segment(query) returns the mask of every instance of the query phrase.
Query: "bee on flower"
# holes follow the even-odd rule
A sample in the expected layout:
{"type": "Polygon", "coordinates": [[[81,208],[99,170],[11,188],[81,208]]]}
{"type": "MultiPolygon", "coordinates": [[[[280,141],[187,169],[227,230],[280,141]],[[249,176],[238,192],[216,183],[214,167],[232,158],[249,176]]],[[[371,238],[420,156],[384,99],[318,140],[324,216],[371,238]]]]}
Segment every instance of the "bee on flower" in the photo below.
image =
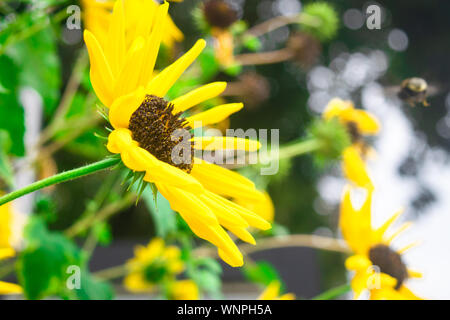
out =
{"type": "Polygon", "coordinates": [[[401,216],[402,211],[397,212],[378,228],[372,226],[371,212],[372,198],[372,191],[368,191],[368,195],[360,209],[355,209],[351,200],[351,187],[346,187],[340,209],[340,227],[343,237],[354,254],[345,261],[346,268],[354,273],[351,283],[354,294],[354,298],[358,298],[365,290],[369,291],[371,300],[391,300],[420,299],[406,285],[407,279],[421,277],[420,273],[409,268],[404,261],[403,254],[416,244],[412,243],[398,250],[393,248],[392,243],[397,236],[412,225],[406,222],[393,232],[388,231],[391,226],[401,216]]]}
{"type": "Polygon", "coordinates": [[[256,189],[254,183],[235,172],[195,157],[194,150],[235,150],[256,151],[260,146],[259,142],[238,137],[194,137],[191,132],[192,128],[220,122],[244,107],[241,103],[224,104],[195,115],[184,117],[185,112],[204,101],[217,97],[226,89],[226,82],[216,82],[201,86],[171,101],[166,100],[165,96],[181,75],[198,56],[206,45],[205,40],[199,40],[190,50],[169,66],[156,75],[153,71],[161,42],[166,29],[168,4],[143,7],[140,1],[116,1],[111,17],[108,36],[104,42],[98,40],[95,30],[86,30],[84,36],[91,62],[90,75],[91,83],[100,101],[108,108],[108,119],[113,128],[108,138],[107,148],[111,153],[120,155],[124,165],[132,171],[141,175],[146,183],[152,183],[170,203],[173,210],[178,212],[195,234],[217,246],[220,257],[232,266],[242,266],[243,256],[225,229],[231,232],[243,241],[255,244],[255,239],[246,229],[250,227],[266,230],[272,226],[257,214],[232,201],[237,200],[257,203],[264,200],[264,194],[256,189]],[[172,155],[177,146],[185,140],[187,134],[187,151],[183,152],[183,161],[172,155]],[[130,21],[139,27],[133,33],[127,32],[130,21]],[[180,130],[184,136],[175,136],[180,130]],[[132,14],[133,19],[125,19],[132,14]]]}

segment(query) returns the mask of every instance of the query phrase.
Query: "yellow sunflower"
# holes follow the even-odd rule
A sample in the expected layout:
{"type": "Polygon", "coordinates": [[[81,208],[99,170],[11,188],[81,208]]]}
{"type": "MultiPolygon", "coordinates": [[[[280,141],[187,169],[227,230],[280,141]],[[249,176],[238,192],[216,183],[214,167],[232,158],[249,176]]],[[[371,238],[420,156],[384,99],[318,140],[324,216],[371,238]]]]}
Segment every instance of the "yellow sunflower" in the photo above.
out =
{"type": "Polygon", "coordinates": [[[137,246],[135,249],[135,256],[131,259],[127,261],[127,265],[130,272],[124,279],[124,284],[127,289],[132,292],[148,292],[153,290],[157,284],[159,284],[167,280],[175,281],[175,276],[183,271],[184,267],[181,257],[181,252],[177,247],[173,246],[166,247],[163,240],[159,238],[155,238],[146,247],[142,246],[137,246]]]}
{"type": "Polygon", "coordinates": [[[342,152],[343,161],[342,165],[344,173],[350,181],[361,187],[373,189],[373,184],[367,172],[366,166],[363,159],[369,152],[373,152],[364,140],[364,136],[376,135],[380,129],[380,125],[375,116],[368,112],[359,109],[355,109],[352,101],[346,101],[336,98],[329,102],[323,114],[323,118],[327,120],[336,118],[347,128],[353,144],[342,152]]]}
{"type": "MultiPolygon", "coordinates": [[[[13,234],[11,228],[13,221],[13,213],[11,209],[11,205],[10,203],[0,206],[0,260],[1,260],[13,257],[15,255],[15,251],[12,247],[11,243],[13,234]]],[[[22,293],[22,288],[15,284],[0,281],[0,294],[17,294],[22,293]]]]}
{"type": "Polygon", "coordinates": [[[173,300],[198,300],[200,296],[199,292],[199,288],[193,280],[180,280],[173,283],[170,289],[170,295],[173,300]]]}
{"type": "Polygon", "coordinates": [[[243,107],[240,103],[224,104],[184,119],[181,114],[197,104],[220,95],[227,85],[223,81],[207,84],[169,102],[163,98],[184,71],[196,58],[205,46],[205,40],[200,40],[185,54],[154,77],[153,70],[166,20],[168,3],[163,4],[150,11],[136,11],[133,22],[146,25],[148,33],[138,35],[132,42],[125,33],[126,25],[123,1],[117,1],[112,13],[110,35],[103,47],[91,31],[86,30],[84,36],[89,53],[91,65],[90,75],[92,84],[98,97],[109,110],[109,120],[114,129],[109,135],[107,147],[110,152],[120,155],[124,164],[130,169],[144,174],[144,181],[154,183],[162,195],[170,202],[172,209],[178,212],[196,235],[216,245],[221,258],[232,266],[240,266],[244,263],[242,255],[223,227],[227,229],[244,241],[255,244],[255,240],[246,229],[250,226],[265,230],[271,228],[270,223],[249,210],[227,199],[238,199],[250,201],[263,201],[264,194],[256,189],[251,181],[234,172],[195,157],[194,150],[206,150],[210,151],[227,149],[255,151],[260,147],[259,142],[235,137],[192,137],[187,130],[202,125],[217,123],[243,107]],[[180,131],[188,133],[188,152],[183,153],[187,158],[180,162],[175,160],[172,154],[182,140],[174,135],[180,131]]]}
{"type": "MultiPolygon", "coordinates": [[[[108,35],[112,10],[116,1],[117,0],[82,0],[84,22],[87,29],[93,32],[96,36],[99,42],[103,44],[108,35]]],[[[127,20],[127,32],[145,32],[145,25],[138,26],[133,20],[136,14],[136,11],[142,10],[153,13],[158,5],[154,0],[134,0],[134,1],[125,1],[125,18],[127,20]]],[[[175,24],[169,15],[166,16],[164,35],[162,35],[162,42],[170,48],[172,48],[176,42],[183,41],[184,35],[175,24]]],[[[152,19],[151,15],[148,19],[152,19]]]]}
{"type": "Polygon", "coordinates": [[[295,300],[295,295],[291,293],[280,295],[281,284],[280,282],[275,280],[271,282],[258,298],[258,300],[295,300]]]}
{"type": "Polygon", "coordinates": [[[371,224],[371,213],[372,191],[369,191],[364,203],[359,210],[355,209],[352,204],[350,197],[351,188],[347,187],[344,193],[340,211],[340,227],[345,240],[354,253],[345,263],[348,270],[355,271],[351,284],[354,294],[355,299],[359,297],[364,290],[369,290],[371,299],[419,299],[405,286],[405,282],[410,278],[420,277],[421,274],[408,268],[405,264],[402,258],[402,254],[407,250],[412,247],[415,243],[398,250],[393,249],[391,245],[392,241],[402,232],[408,228],[411,224],[405,223],[392,233],[387,234],[387,230],[401,214],[402,210],[396,213],[378,228],[373,228],[371,224]]]}

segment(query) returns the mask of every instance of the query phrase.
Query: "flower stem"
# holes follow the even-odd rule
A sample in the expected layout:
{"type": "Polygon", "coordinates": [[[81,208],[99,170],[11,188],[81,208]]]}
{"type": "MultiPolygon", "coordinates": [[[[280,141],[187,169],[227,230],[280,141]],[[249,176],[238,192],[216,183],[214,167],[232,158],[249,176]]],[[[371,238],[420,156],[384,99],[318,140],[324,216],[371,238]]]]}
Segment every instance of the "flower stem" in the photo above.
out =
{"type": "Polygon", "coordinates": [[[102,280],[111,280],[124,277],[125,276],[129,273],[129,267],[125,264],[121,265],[120,265],[99,271],[94,273],[94,275],[102,280]]]}
{"type": "Polygon", "coordinates": [[[7,194],[1,197],[0,198],[0,205],[2,205],[13,200],[43,188],[63,182],[75,179],[84,176],[112,167],[120,162],[120,158],[108,158],[79,168],[78,168],[61,173],[41,180],[33,183],[25,187],[7,194]]]}
{"type": "Polygon", "coordinates": [[[314,151],[318,150],[319,149],[323,146],[321,141],[317,140],[319,139],[314,139],[303,140],[281,147],[279,151],[279,155],[278,158],[281,159],[290,158],[314,151]]]}
{"type": "Polygon", "coordinates": [[[326,291],[319,295],[311,299],[314,300],[330,300],[339,297],[344,294],[350,291],[352,289],[351,288],[350,284],[346,284],[331,289],[326,291]]]}
{"type": "Polygon", "coordinates": [[[132,193],[128,193],[128,194],[118,201],[110,204],[106,206],[102,209],[98,211],[95,215],[86,217],[75,224],[69,228],[65,232],[66,236],[73,237],[81,233],[96,223],[98,223],[107,220],[109,217],[133,204],[136,200],[136,195],[132,193]]]}
{"type": "Polygon", "coordinates": [[[309,15],[305,13],[301,13],[294,16],[278,16],[271,19],[265,21],[247,30],[246,34],[252,35],[253,36],[258,37],[270,32],[287,25],[292,24],[302,24],[317,27],[321,25],[321,20],[316,17],[309,15]]]}

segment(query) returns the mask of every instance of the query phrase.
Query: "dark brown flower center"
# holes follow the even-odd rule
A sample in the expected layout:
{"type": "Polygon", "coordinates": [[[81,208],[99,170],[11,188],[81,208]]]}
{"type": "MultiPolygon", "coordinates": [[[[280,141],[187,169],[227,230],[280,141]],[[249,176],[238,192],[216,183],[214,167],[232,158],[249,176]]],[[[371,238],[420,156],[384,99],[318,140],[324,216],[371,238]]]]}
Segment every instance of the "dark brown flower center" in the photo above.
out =
{"type": "Polygon", "coordinates": [[[397,283],[395,289],[399,289],[408,276],[408,272],[406,266],[402,260],[401,256],[397,252],[393,250],[388,246],[380,244],[373,247],[369,250],[369,258],[374,266],[379,266],[380,271],[391,276],[397,280],[397,283]]]}
{"type": "Polygon", "coordinates": [[[315,63],[316,63],[322,51],[322,47],[320,41],[310,34],[305,32],[294,32],[289,38],[287,44],[287,48],[292,52],[294,61],[300,64],[301,67],[307,68],[311,67],[315,63]]]}
{"type": "Polygon", "coordinates": [[[367,156],[368,151],[370,150],[368,141],[365,138],[362,134],[359,128],[357,123],[353,121],[348,121],[350,122],[346,122],[347,131],[350,137],[352,144],[358,144],[363,157],[367,156]]]}
{"type": "Polygon", "coordinates": [[[362,136],[358,127],[357,123],[352,121],[350,121],[346,123],[347,129],[347,131],[350,136],[352,143],[355,143],[361,141],[363,137],[362,136]]]}
{"type": "Polygon", "coordinates": [[[203,8],[204,15],[206,20],[210,26],[226,29],[232,25],[238,18],[237,11],[231,7],[231,5],[225,1],[221,0],[209,0],[204,3],[203,8]]]}
{"type": "Polygon", "coordinates": [[[174,106],[164,99],[153,95],[147,95],[145,99],[137,110],[131,116],[129,124],[129,128],[132,133],[132,138],[139,143],[139,146],[149,152],[158,159],[188,172],[191,171],[193,163],[193,142],[189,141],[192,135],[189,131],[191,129],[187,124],[185,118],[181,117],[181,113],[173,113],[174,106]]]}

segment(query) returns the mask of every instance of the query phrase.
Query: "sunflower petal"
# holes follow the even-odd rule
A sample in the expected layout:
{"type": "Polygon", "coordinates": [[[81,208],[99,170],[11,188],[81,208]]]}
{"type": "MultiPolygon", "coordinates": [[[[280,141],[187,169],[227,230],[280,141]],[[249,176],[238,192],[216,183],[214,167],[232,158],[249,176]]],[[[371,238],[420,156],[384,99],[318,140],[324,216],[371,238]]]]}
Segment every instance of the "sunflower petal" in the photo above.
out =
{"type": "Polygon", "coordinates": [[[23,292],[22,288],[19,285],[11,283],[0,281],[0,295],[11,294],[19,294],[23,292]]]}
{"type": "Polygon", "coordinates": [[[226,86],[226,82],[214,82],[202,86],[187,93],[173,100],[172,102],[174,105],[174,113],[181,112],[185,111],[194,106],[205,101],[218,96],[225,90],[226,86]]]}
{"type": "Polygon", "coordinates": [[[243,108],[243,103],[229,103],[231,104],[226,104],[218,106],[190,117],[186,118],[190,127],[195,128],[209,125],[218,123],[224,120],[234,113],[237,112],[243,108]]]}
{"type": "Polygon", "coordinates": [[[125,56],[126,47],[125,46],[125,19],[123,3],[122,1],[116,1],[114,4],[114,8],[112,14],[112,19],[109,25],[108,39],[106,44],[105,55],[110,63],[113,75],[118,76],[120,71],[120,68],[123,64],[123,60],[125,56]]]}
{"type": "Polygon", "coordinates": [[[105,105],[105,106],[109,107],[111,100],[111,87],[115,80],[111,69],[109,64],[99,43],[93,34],[90,31],[86,30],[84,32],[84,38],[88,51],[90,59],[91,69],[90,74],[91,78],[91,82],[97,95],[105,105]]]}
{"type": "Polygon", "coordinates": [[[159,8],[157,10],[156,20],[154,24],[154,27],[149,38],[148,38],[146,42],[146,46],[144,50],[145,53],[143,69],[140,76],[139,85],[147,86],[153,73],[156,60],[160,46],[161,41],[164,33],[164,29],[168,21],[168,16],[167,14],[169,5],[167,2],[157,7],[159,8]]]}
{"type": "Polygon", "coordinates": [[[139,107],[145,99],[145,92],[143,87],[139,87],[137,90],[129,94],[121,96],[112,103],[109,113],[109,118],[110,122],[115,129],[124,128],[128,128],[131,116],[139,107]]]}
{"type": "Polygon", "coordinates": [[[201,39],[197,41],[195,45],[186,53],[176,61],[168,67],[166,68],[151,80],[146,90],[151,94],[161,97],[165,96],[167,92],[181,75],[192,63],[199,55],[206,45],[205,41],[201,39]]]}
{"type": "Polygon", "coordinates": [[[194,148],[204,150],[242,150],[250,152],[255,152],[261,148],[261,144],[259,141],[236,137],[213,137],[206,136],[202,137],[195,137],[191,139],[194,143],[194,148]]]}
{"type": "Polygon", "coordinates": [[[359,271],[367,271],[368,269],[372,264],[371,262],[366,256],[362,255],[354,255],[346,259],[345,264],[345,265],[348,270],[359,271]]]}
{"type": "Polygon", "coordinates": [[[371,180],[368,175],[367,171],[366,166],[360,155],[354,147],[350,146],[345,149],[342,154],[343,158],[343,164],[342,162],[343,171],[347,178],[358,186],[371,190],[374,188],[371,180]]]}

